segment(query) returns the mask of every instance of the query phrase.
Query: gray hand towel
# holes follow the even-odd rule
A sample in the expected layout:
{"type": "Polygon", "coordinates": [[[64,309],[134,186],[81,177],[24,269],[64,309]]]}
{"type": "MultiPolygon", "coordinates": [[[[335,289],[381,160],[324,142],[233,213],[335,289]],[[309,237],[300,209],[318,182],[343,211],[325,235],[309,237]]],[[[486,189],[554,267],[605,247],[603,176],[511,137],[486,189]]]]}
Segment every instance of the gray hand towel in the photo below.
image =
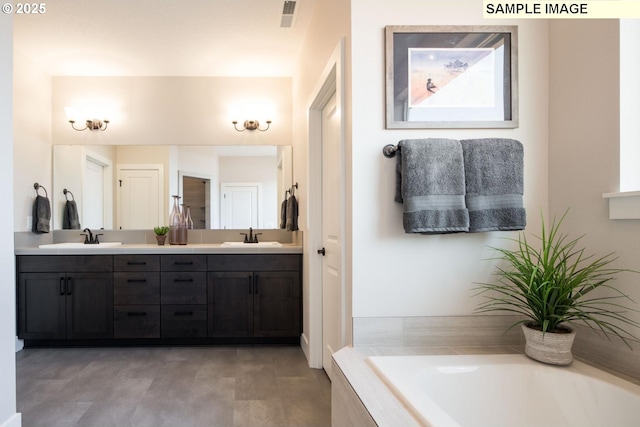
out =
{"type": "Polygon", "coordinates": [[[295,195],[291,195],[287,200],[286,213],[286,230],[290,231],[294,231],[298,230],[298,204],[295,195]]]}
{"type": "Polygon", "coordinates": [[[287,213],[287,208],[288,200],[285,198],[281,204],[280,213],[280,229],[286,229],[287,213]]]}
{"type": "Polygon", "coordinates": [[[450,139],[416,139],[399,141],[397,176],[399,183],[395,200],[404,204],[403,224],[405,233],[439,234],[469,231],[469,219],[464,199],[465,191],[464,172],[462,148],[459,141],[450,139]]]}
{"type": "Polygon", "coordinates": [[[33,206],[32,215],[32,232],[37,233],[49,233],[50,229],[50,225],[51,213],[49,198],[37,195],[34,202],[33,206]]]}
{"type": "Polygon", "coordinates": [[[80,226],[78,214],[76,202],[73,200],[67,200],[64,207],[63,216],[63,229],[80,229],[80,226]]]}
{"type": "Polygon", "coordinates": [[[466,205],[469,211],[470,227],[469,232],[521,230],[526,227],[526,214],[523,204],[523,147],[520,142],[512,139],[479,139],[462,140],[466,185],[466,205]]]}

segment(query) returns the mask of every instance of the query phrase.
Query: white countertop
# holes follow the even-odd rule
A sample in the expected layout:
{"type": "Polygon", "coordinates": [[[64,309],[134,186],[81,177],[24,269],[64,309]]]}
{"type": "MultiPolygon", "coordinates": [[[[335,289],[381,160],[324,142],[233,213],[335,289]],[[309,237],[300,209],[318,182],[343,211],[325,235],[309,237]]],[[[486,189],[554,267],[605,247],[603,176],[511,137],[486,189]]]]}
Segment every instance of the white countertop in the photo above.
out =
{"type": "Polygon", "coordinates": [[[123,244],[118,246],[106,247],[99,247],[99,245],[87,245],[87,247],[77,248],[50,248],[28,247],[15,248],[14,255],[111,255],[134,254],[300,254],[304,252],[301,245],[283,243],[281,247],[274,247],[266,246],[236,247],[224,246],[219,243],[194,243],[196,244],[178,245],[172,245],[166,244],[162,246],[155,244],[123,244]]]}

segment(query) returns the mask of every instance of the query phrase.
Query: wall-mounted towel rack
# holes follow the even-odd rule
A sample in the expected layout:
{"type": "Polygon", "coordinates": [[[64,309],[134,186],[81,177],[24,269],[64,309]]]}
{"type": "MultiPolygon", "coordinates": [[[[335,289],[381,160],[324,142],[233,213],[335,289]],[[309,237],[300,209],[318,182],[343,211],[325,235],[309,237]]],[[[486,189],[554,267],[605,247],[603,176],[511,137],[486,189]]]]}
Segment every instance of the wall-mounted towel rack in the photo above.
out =
{"type": "Polygon", "coordinates": [[[286,190],[285,195],[286,198],[286,193],[288,193],[292,195],[295,195],[295,191],[294,188],[297,189],[298,189],[298,184],[296,181],[296,183],[292,185],[290,189],[286,190]]]}
{"type": "Polygon", "coordinates": [[[48,194],[46,188],[38,183],[34,183],[34,188],[36,192],[36,195],[40,195],[38,193],[38,191],[41,187],[43,189],[45,193],[45,197],[48,198],[48,194]]]}
{"type": "Polygon", "coordinates": [[[382,150],[385,157],[390,158],[396,157],[395,156],[397,151],[400,150],[400,146],[396,145],[388,144],[382,150]]]}
{"type": "Polygon", "coordinates": [[[73,193],[65,188],[64,190],[63,188],[63,192],[65,196],[65,198],[68,202],[69,200],[66,194],[70,194],[72,199],[70,200],[74,201],[75,199],[73,193]]]}

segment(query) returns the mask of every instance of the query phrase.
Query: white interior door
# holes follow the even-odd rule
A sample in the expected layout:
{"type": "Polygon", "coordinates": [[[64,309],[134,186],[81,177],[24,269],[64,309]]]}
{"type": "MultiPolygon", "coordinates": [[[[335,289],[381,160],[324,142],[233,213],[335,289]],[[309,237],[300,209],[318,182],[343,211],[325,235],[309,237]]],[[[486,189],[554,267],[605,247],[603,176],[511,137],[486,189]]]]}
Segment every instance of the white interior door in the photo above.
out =
{"type": "Polygon", "coordinates": [[[164,224],[164,216],[162,208],[163,193],[162,172],[160,166],[147,168],[135,167],[128,168],[124,167],[119,168],[119,225],[121,229],[150,229],[156,226],[164,224]]]}
{"type": "Polygon", "coordinates": [[[105,192],[104,165],[103,165],[91,158],[87,157],[85,162],[83,197],[83,209],[80,221],[82,227],[87,228],[96,229],[105,228],[105,192]]]}
{"type": "Polygon", "coordinates": [[[261,222],[259,218],[260,212],[259,206],[260,192],[260,184],[250,184],[244,183],[240,184],[228,183],[221,183],[221,227],[224,229],[246,229],[250,227],[257,228],[261,227],[261,222]]]}
{"type": "Polygon", "coordinates": [[[322,269],[323,345],[323,367],[331,379],[331,354],[345,345],[344,320],[344,291],[342,245],[343,240],[342,217],[344,211],[343,190],[343,167],[342,144],[340,136],[340,119],[336,106],[336,98],[335,93],[323,108],[322,113],[322,239],[324,252],[322,269]]]}

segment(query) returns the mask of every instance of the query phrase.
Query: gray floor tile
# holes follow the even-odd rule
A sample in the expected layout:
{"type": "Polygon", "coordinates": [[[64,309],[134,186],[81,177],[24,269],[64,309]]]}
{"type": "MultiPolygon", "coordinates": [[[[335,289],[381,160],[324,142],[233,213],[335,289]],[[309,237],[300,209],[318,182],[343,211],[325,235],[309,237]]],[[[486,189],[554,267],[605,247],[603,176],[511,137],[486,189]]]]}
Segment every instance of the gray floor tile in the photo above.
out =
{"type": "Polygon", "coordinates": [[[17,404],[23,418],[23,426],[108,427],[171,426],[190,427],[211,426],[234,427],[285,426],[310,427],[330,425],[330,383],[324,371],[309,368],[301,349],[297,347],[170,347],[66,349],[25,349],[17,354],[17,404]]]}

